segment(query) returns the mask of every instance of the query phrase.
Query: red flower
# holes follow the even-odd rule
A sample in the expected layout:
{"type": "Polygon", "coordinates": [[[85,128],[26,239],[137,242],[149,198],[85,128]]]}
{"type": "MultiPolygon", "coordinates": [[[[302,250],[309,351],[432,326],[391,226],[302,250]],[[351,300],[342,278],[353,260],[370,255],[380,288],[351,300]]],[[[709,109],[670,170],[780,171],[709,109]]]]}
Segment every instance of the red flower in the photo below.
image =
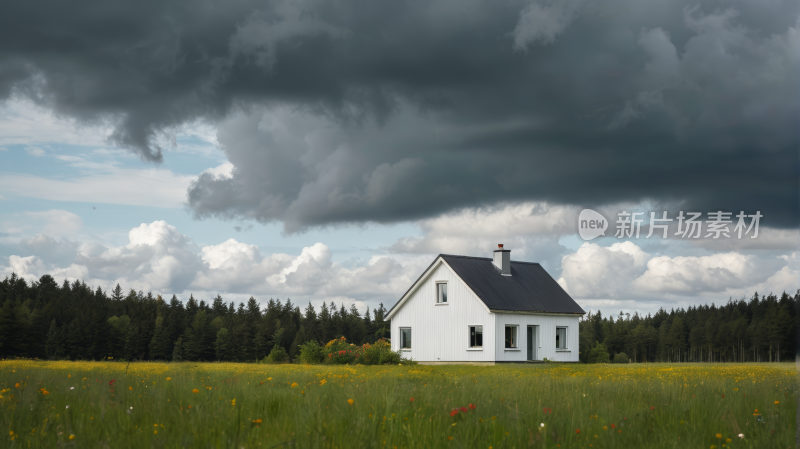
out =
{"type": "Polygon", "coordinates": [[[465,407],[461,407],[460,409],[462,413],[465,413],[469,410],[465,407]]]}
{"type": "Polygon", "coordinates": [[[615,424],[611,424],[611,428],[614,429],[616,427],[615,424]]]}
{"type": "Polygon", "coordinates": [[[654,410],[655,407],[653,406],[654,407],[650,407],[650,410],[654,410]]]}
{"type": "Polygon", "coordinates": [[[414,397],[410,398],[410,402],[414,402],[414,398],[412,398],[414,397]]]}
{"type": "Polygon", "coordinates": [[[552,409],[550,408],[544,408],[543,411],[544,414],[546,415],[552,412],[552,409]]]}
{"type": "Polygon", "coordinates": [[[469,408],[474,410],[476,407],[476,405],[470,403],[469,406],[469,408]]]}
{"type": "Polygon", "coordinates": [[[578,434],[580,434],[580,429],[576,429],[575,433],[578,434]]]}
{"type": "Polygon", "coordinates": [[[724,396],[726,395],[722,394],[722,398],[726,397],[724,396]]]}
{"type": "Polygon", "coordinates": [[[452,417],[458,414],[458,410],[455,409],[451,411],[450,416],[452,417]]]}

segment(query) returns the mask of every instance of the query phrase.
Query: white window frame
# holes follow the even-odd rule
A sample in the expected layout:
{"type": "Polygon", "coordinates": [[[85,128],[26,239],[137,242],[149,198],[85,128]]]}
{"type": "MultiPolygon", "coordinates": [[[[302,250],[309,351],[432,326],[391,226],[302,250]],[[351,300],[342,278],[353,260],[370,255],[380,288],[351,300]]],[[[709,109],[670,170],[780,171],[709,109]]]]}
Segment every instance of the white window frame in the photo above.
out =
{"type": "Polygon", "coordinates": [[[483,343],[484,334],[483,329],[483,324],[467,324],[467,339],[468,337],[467,344],[467,351],[482,351],[484,346],[483,345],[479,346],[472,346],[471,335],[471,329],[474,327],[481,327],[481,343],[483,343]]]}
{"type": "Polygon", "coordinates": [[[409,325],[405,327],[399,327],[399,333],[400,333],[399,337],[400,343],[399,341],[400,350],[406,352],[410,352],[413,347],[410,342],[408,348],[404,348],[404,338],[403,333],[404,329],[409,331],[409,335],[413,341],[412,329],[409,325]]]}
{"type": "Polygon", "coordinates": [[[564,329],[564,336],[563,343],[562,341],[563,346],[564,347],[560,348],[556,345],[556,351],[569,351],[569,347],[567,343],[568,341],[568,326],[556,326],[556,333],[557,335],[559,329],[564,329]]]}
{"type": "Polygon", "coordinates": [[[503,337],[504,345],[504,351],[520,351],[521,349],[519,343],[519,324],[506,324],[504,327],[504,333],[503,337]],[[512,343],[515,346],[509,347],[505,347],[505,336],[508,328],[513,328],[513,334],[512,343]]]}
{"type": "Polygon", "coordinates": [[[443,306],[449,304],[448,299],[449,294],[447,286],[449,282],[445,281],[435,281],[436,289],[435,293],[436,297],[436,306],[442,305],[443,306]],[[442,301],[442,297],[440,289],[440,285],[444,285],[445,293],[445,301],[442,301]]]}

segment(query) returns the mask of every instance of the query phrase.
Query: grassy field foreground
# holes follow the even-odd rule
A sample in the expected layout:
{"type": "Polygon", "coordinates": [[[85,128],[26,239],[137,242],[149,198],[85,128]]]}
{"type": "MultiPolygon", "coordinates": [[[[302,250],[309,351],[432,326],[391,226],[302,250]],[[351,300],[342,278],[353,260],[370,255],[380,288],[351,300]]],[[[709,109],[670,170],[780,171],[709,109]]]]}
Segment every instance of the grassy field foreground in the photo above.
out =
{"type": "Polygon", "coordinates": [[[0,361],[0,413],[3,447],[290,447],[351,447],[602,448],[684,448],[793,447],[795,435],[796,375],[793,364],[635,365],[559,365],[475,367],[471,366],[326,366],[233,364],[61,362],[0,361]]]}

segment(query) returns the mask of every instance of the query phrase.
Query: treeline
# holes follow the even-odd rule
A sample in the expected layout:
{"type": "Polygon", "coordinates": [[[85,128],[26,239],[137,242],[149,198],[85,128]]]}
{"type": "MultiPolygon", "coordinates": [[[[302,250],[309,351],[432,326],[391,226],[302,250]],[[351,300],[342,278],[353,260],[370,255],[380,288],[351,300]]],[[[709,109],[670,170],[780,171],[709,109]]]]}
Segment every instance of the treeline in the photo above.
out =
{"type": "Polygon", "coordinates": [[[757,292],[749,299],[732,300],[723,306],[707,305],[697,306],[666,312],[663,308],[653,315],[641,316],[620,313],[617,317],[603,317],[600,312],[586,314],[580,324],[580,361],[592,363],[612,361],[623,362],[682,362],[767,362],[793,360],[798,346],[798,331],[797,320],[800,307],[800,289],[793,297],[784,292],[780,297],[771,294],[760,298],[757,292]]]}
{"type": "Polygon", "coordinates": [[[294,359],[301,344],[312,341],[323,344],[335,338],[345,337],[347,341],[356,344],[372,343],[380,339],[389,337],[389,323],[383,320],[387,312],[383,305],[362,315],[353,305],[347,310],[343,305],[323,304],[319,312],[310,304],[302,310],[289,299],[285,301],[270,299],[263,310],[252,296],[247,303],[227,303],[219,295],[208,303],[203,300],[198,301],[191,295],[185,305],[174,296],[168,301],[159,296],[131,290],[126,295],[118,284],[111,293],[89,287],[82,281],[64,282],[60,287],[51,275],[46,275],[31,283],[13,274],[0,283],[0,358],[22,357],[48,359],[95,360],[131,360],[250,361],[262,360],[278,345],[294,359]]]}

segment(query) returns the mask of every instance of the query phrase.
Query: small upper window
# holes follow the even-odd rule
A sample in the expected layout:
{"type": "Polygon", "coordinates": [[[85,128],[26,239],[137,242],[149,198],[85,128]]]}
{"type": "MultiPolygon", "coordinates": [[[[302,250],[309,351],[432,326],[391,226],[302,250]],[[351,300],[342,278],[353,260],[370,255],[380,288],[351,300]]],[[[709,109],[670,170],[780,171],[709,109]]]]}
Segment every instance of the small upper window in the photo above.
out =
{"type": "Polygon", "coordinates": [[[470,336],[470,348],[478,348],[482,347],[482,326],[469,326],[470,336]]]}
{"type": "Polygon", "coordinates": [[[447,303],[448,301],[447,290],[447,283],[443,282],[441,283],[437,283],[437,303],[447,303]]]}
{"type": "Polygon", "coordinates": [[[401,350],[411,350],[411,328],[400,328],[400,342],[401,350]]]}
{"type": "Polygon", "coordinates": [[[556,327],[556,349],[567,349],[566,339],[567,329],[566,327],[556,327]]]}
{"type": "Polygon", "coordinates": [[[507,325],[505,328],[505,348],[518,348],[517,335],[517,326],[507,325]]]}

